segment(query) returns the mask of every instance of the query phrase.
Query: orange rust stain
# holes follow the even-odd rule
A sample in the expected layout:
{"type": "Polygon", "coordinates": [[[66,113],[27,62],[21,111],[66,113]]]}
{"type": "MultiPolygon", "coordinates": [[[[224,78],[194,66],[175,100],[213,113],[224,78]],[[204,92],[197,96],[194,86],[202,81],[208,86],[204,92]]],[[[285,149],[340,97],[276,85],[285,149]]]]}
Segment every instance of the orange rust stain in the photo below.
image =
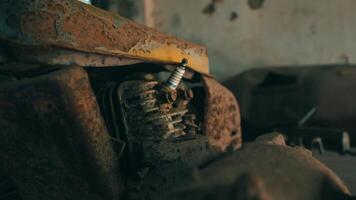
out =
{"type": "MultiPolygon", "coordinates": [[[[169,63],[179,63],[184,57],[189,60],[189,67],[196,71],[207,74],[209,73],[209,65],[206,50],[204,47],[170,36],[148,27],[143,26],[122,17],[82,3],[78,1],[46,0],[41,0],[37,5],[32,2],[25,6],[29,8],[23,13],[21,13],[21,28],[22,34],[31,40],[23,40],[24,44],[47,46],[53,46],[69,48],[81,51],[120,56],[126,56],[131,58],[155,61],[169,63]],[[156,45],[146,45],[146,43],[153,43],[156,45]]],[[[18,3],[25,3],[21,1],[18,3]]]]}
{"type": "Polygon", "coordinates": [[[208,77],[203,76],[203,82],[206,88],[206,92],[205,113],[207,113],[206,117],[204,120],[204,133],[206,133],[209,138],[209,143],[219,149],[224,150],[231,145],[236,149],[240,148],[242,143],[241,126],[241,119],[239,106],[234,96],[228,89],[221,85],[213,79],[208,77]]]}
{"type": "Polygon", "coordinates": [[[48,39],[52,40],[56,38],[57,35],[55,29],[55,16],[52,15],[43,11],[35,13],[27,13],[22,15],[21,20],[21,31],[29,36],[33,39],[39,41],[43,40],[44,39],[48,39]]]}
{"type": "Polygon", "coordinates": [[[204,48],[198,52],[191,49],[188,49],[184,51],[181,47],[174,45],[160,44],[162,45],[158,45],[154,48],[142,48],[138,50],[134,49],[136,48],[131,49],[129,53],[130,53],[139,57],[149,58],[158,60],[161,59],[166,60],[177,63],[181,62],[184,57],[188,60],[188,65],[191,66],[196,66],[195,70],[200,72],[203,73],[208,74],[209,72],[209,61],[207,57],[204,57],[204,53],[206,56],[206,52],[204,48]]]}
{"type": "Polygon", "coordinates": [[[124,25],[118,29],[112,20],[107,20],[96,17],[90,13],[81,11],[82,12],[76,12],[71,15],[66,17],[62,25],[63,28],[60,30],[65,33],[69,33],[72,37],[74,39],[74,43],[82,48],[91,49],[98,47],[105,47],[109,49],[115,49],[126,52],[133,46],[143,38],[147,37],[146,33],[139,29],[134,29],[134,27],[127,27],[127,25],[124,25]]]}

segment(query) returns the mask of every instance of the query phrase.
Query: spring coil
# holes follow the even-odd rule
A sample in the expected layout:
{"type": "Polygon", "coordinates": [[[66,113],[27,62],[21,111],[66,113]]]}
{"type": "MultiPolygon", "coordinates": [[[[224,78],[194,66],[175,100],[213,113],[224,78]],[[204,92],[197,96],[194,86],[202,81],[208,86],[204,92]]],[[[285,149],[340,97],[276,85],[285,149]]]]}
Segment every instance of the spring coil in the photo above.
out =
{"type": "Polygon", "coordinates": [[[181,63],[178,65],[165,83],[165,86],[171,90],[176,90],[182,79],[184,75],[185,71],[185,67],[186,67],[188,63],[187,59],[183,59],[181,63]]]}

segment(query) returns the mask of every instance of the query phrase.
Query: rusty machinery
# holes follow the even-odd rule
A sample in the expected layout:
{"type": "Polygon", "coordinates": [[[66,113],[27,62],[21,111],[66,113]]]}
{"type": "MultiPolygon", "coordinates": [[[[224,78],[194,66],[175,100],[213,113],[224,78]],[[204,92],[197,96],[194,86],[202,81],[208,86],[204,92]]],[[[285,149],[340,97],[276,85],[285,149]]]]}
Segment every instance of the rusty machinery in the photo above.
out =
{"type": "Polygon", "coordinates": [[[75,0],[15,1],[6,0],[0,2],[1,79],[0,98],[0,125],[2,130],[0,138],[0,169],[5,176],[3,184],[13,182],[15,187],[1,194],[1,198],[13,199],[19,195],[24,199],[116,199],[120,197],[128,199],[142,199],[153,198],[160,195],[159,190],[168,191],[172,188],[189,180],[189,173],[194,167],[227,149],[238,149],[241,145],[238,105],[232,94],[209,75],[209,65],[205,48],[140,25],[121,17],[75,0]]]}
{"type": "MultiPolygon", "coordinates": [[[[194,169],[220,162],[218,158],[240,148],[242,144],[241,135],[239,108],[235,98],[231,92],[221,85],[209,74],[209,63],[205,48],[137,24],[129,20],[75,0],[43,0],[39,1],[25,0],[1,0],[0,5],[0,123],[0,162],[1,182],[8,187],[0,187],[1,199],[22,199],[26,200],[57,199],[156,199],[171,191],[194,182],[194,169]]],[[[349,194],[346,188],[341,187],[341,193],[349,194]]],[[[240,164],[231,162],[231,166],[239,168],[240,164]]],[[[342,183],[336,182],[340,190],[342,183]]],[[[333,184],[336,179],[328,179],[333,184]]]]}

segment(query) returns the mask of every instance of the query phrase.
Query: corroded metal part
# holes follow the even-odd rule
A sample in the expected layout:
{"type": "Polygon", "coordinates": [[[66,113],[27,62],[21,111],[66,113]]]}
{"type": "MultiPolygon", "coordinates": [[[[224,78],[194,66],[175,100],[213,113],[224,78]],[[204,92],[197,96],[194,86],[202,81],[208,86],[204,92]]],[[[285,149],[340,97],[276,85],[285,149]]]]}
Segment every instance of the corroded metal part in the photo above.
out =
{"type": "MultiPolygon", "coordinates": [[[[0,3],[0,38],[10,44],[18,44],[29,54],[31,59],[38,54],[30,49],[37,48],[46,48],[53,47],[60,50],[67,49],[76,51],[96,54],[110,56],[171,64],[178,63],[185,57],[189,61],[189,67],[193,70],[205,74],[209,74],[209,66],[206,49],[205,47],[199,46],[162,33],[155,30],[135,23],[122,17],[75,0],[43,0],[39,1],[31,0],[20,0],[16,1],[8,0],[2,0],[0,3]]],[[[46,58],[51,58],[54,54],[58,54],[54,51],[48,52],[42,51],[41,53],[50,54],[46,58]]],[[[54,59],[46,62],[52,62],[59,61],[54,59]]],[[[91,66],[100,66],[92,64],[91,66]]]]}
{"type": "Polygon", "coordinates": [[[126,139],[127,143],[128,161],[130,170],[135,171],[130,173],[129,178],[133,183],[128,184],[128,194],[133,195],[140,195],[143,197],[135,199],[146,199],[155,198],[160,195],[156,191],[161,190],[165,191],[170,190],[178,184],[182,184],[189,182],[190,178],[189,174],[192,169],[218,153],[214,148],[210,148],[207,136],[203,135],[200,131],[196,117],[189,108],[189,100],[186,96],[192,97],[194,94],[186,95],[181,94],[189,93],[190,89],[186,87],[181,83],[177,91],[175,98],[169,99],[166,98],[166,91],[162,90],[164,83],[159,83],[155,81],[125,81],[119,87],[118,92],[121,108],[125,134],[121,137],[126,139]],[[133,181],[135,176],[141,177],[139,181],[133,181]]]}
{"type": "Polygon", "coordinates": [[[182,187],[164,198],[172,200],[179,199],[197,200],[210,199],[222,199],[231,200],[235,199],[248,200],[256,199],[263,200],[283,200],[287,199],[292,200],[322,200],[351,199],[349,190],[343,182],[329,169],[324,164],[313,158],[311,152],[303,148],[295,148],[286,146],[282,135],[277,134],[273,134],[259,139],[255,142],[247,145],[233,154],[220,157],[210,164],[205,166],[195,173],[196,181],[190,185],[182,187]]]}
{"type": "Polygon", "coordinates": [[[173,103],[177,101],[177,97],[173,98],[167,98],[166,92],[160,90],[160,85],[154,81],[128,81],[121,84],[119,87],[118,93],[121,104],[122,115],[125,126],[125,130],[127,133],[127,140],[129,141],[146,140],[159,141],[171,138],[176,138],[185,135],[186,126],[184,123],[183,118],[188,112],[187,105],[178,107],[173,103]],[[140,125],[136,123],[140,121],[140,125]]]}
{"type": "Polygon", "coordinates": [[[97,104],[86,73],[81,67],[71,67],[47,74],[3,84],[0,88],[0,130],[0,170],[5,172],[15,183],[23,200],[72,199],[118,199],[120,191],[123,189],[119,183],[119,166],[113,142],[108,133],[97,104]]]}
{"type": "Polygon", "coordinates": [[[240,118],[240,114],[239,107],[235,98],[231,92],[223,86],[213,79],[209,77],[203,76],[203,82],[205,86],[206,91],[204,123],[203,128],[203,132],[209,137],[209,141],[211,145],[223,150],[230,146],[235,149],[241,148],[242,138],[241,133],[240,118]]]}
{"type": "Polygon", "coordinates": [[[86,52],[82,52],[75,50],[68,49],[57,47],[31,47],[13,44],[11,44],[11,48],[10,50],[12,57],[25,62],[34,63],[46,64],[53,65],[63,65],[68,66],[75,65],[89,67],[108,67],[123,66],[135,64],[144,62],[142,60],[134,59],[121,56],[107,55],[98,53],[86,52]]]}

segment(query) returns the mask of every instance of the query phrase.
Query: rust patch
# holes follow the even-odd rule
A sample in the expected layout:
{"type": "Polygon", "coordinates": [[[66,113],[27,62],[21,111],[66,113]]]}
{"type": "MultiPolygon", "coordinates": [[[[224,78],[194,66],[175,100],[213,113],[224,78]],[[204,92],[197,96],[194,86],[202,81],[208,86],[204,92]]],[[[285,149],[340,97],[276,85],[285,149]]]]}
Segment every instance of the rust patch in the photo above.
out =
{"type": "Polygon", "coordinates": [[[117,199],[122,189],[118,179],[119,175],[118,159],[114,150],[111,139],[108,133],[100,112],[86,72],[81,68],[68,68],[45,75],[13,82],[0,88],[0,126],[2,130],[0,136],[0,168],[15,181],[20,193],[28,200],[37,199],[117,199]]]}
{"type": "Polygon", "coordinates": [[[213,146],[223,150],[230,146],[236,149],[241,147],[242,140],[240,122],[240,112],[238,104],[235,98],[231,92],[216,81],[212,78],[203,76],[203,83],[205,84],[206,90],[205,115],[204,123],[203,128],[204,133],[209,137],[209,143],[213,146]]]}
{"type": "Polygon", "coordinates": [[[125,66],[145,62],[138,59],[133,59],[122,56],[105,55],[96,53],[82,52],[64,48],[52,47],[25,46],[11,44],[9,46],[11,51],[8,50],[8,53],[11,52],[12,56],[18,58],[15,60],[22,62],[41,64],[60,65],[67,66],[74,65],[90,67],[93,66],[98,67],[121,66],[125,66]]]}
{"type": "Polygon", "coordinates": [[[140,25],[122,17],[85,4],[75,0],[44,0],[40,1],[20,1],[16,4],[10,1],[0,2],[0,11],[4,17],[0,22],[5,25],[0,30],[0,38],[21,44],[32,46],[54,46],[67,48],[94,53],[98,53],[159,61],[166,62],[179,63],[183,58],[187,58],[190,62],[193,70],[203,73],[208,74],[209,70],[206,48],[165,34],[151,28],[140,25]],[[5,21],[12,21],[11,26],[5,21]],[[16,16],[21,20],[16,20],[16,16]]]}
{"type": "Polygon", "coordinates": [[[55,29],[56,17],[52,15],[49,13],[42,11],[43,12],[33,13],[26,13],[21,16],[21,25],[22,23],[21,30],[22,32],[26,32],[31,38],[34,38],[38,40],[45,38],[52,40],[56,39],[57,35],[55,29]]]}
{"type": "Polygon", "coordinates": [[[99,18],[88,12],[82,11],[78,11],[66,17],[64,22],[62,25],[62,31],[71,35],[74,39],[73,41],[79,46],[86,49],[93,49],[97,47],[104,47],[108,49],[116,49],[122,51],[127,52],[140,41],[142,41],[149,36],[143,29],[131,24],[127,21],[122,20],[119,29],[117,26],[112,20],[106,20],[99,18]]]}

